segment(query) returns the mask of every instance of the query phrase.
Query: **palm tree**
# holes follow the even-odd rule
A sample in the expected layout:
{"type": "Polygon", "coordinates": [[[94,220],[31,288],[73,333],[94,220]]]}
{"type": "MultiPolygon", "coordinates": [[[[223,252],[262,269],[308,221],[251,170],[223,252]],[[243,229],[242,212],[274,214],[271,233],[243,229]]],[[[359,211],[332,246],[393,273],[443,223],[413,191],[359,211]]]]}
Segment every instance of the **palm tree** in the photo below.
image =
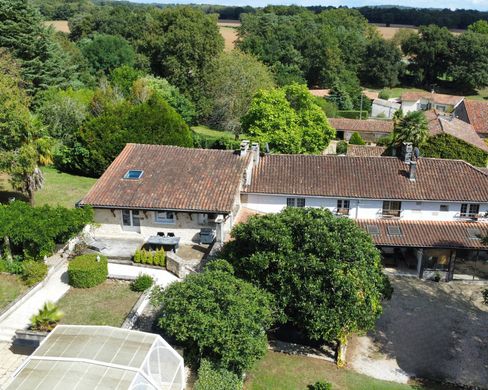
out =
{"type": "Polygon", "coordinates": [[[393,135],[395,144],[399,145],[405,142],[411,142],[414,146],[419,147],[423,145],[428,140],[428,124],[425,115],[422,111],[416,111],[409,113],[399,120],[395,125],[393,135]]]}
{"type": "Polygon", "coordinates": [[[31,323],[31,329],[41,331],[47,332],[52,330],[62,318],[65,314],[52,302],[46,302],[40,311],[30,319],[31,323]]]}

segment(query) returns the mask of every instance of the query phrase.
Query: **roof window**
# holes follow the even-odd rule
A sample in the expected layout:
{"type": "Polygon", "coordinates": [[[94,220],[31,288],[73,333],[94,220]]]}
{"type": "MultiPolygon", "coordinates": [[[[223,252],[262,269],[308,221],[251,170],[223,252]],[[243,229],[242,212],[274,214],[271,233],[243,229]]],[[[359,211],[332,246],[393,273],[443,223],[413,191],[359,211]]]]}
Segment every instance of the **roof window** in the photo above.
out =
{"type": "Polygon", "coordinates": [[[367,225],[366,227],[369,234],[374,235],[379,235],[380,233],[378,226],[374,225],[367,225]]]}
{"type": "Polygon", "coordinates": [[[402,235],[401,230],[399,226],[389,226],[387,227],[388,235],[393,236],[400,236],[402,235]]]}
{"type": "Polygon", "coordinates": [[[140,179],[143,175],[143,170],[130,170],[124,175],[124,179],[140,179]]]}

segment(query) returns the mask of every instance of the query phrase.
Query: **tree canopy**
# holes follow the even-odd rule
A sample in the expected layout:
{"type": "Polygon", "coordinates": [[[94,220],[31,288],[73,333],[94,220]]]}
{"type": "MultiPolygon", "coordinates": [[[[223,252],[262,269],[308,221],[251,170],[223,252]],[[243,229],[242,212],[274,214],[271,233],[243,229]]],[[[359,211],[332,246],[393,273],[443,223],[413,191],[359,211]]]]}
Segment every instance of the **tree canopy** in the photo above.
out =
{"type": "Polygon", "coordinates": [[[278,323],[291,323],[311,340],[335,341],[352,332],[372,329],[382,310],[381,304],[386,284],[381,268],[380,255],[368,234],[347,218],[338,218],[326,209],[302,208],[288,208],[280,213],[251,217],[247,222],[236,225],[232,231],[233,240],[225,244],[221,255],[234,266],[236,275],[273,294],[276,302],[278,323]]]}
{"type": "Polygon", "coordinates": [[[254,363],[265,355],[267,348],[267,338],[265,333],[272,323],[272,300],[270,295],[249,283],[235,277],[232,272],[232,267],[228,265],[213,267],[201,273],[188,275],[181,283],[174,283],[167,287],[154,290],[151,297],[152,303],[161,308],[158,324],[164,331],[185,347],[186,358],[192,363],[198,365],[201,359],[207,359],[221,367],[241,375],[244,371],[252,367],[254,363]]]}

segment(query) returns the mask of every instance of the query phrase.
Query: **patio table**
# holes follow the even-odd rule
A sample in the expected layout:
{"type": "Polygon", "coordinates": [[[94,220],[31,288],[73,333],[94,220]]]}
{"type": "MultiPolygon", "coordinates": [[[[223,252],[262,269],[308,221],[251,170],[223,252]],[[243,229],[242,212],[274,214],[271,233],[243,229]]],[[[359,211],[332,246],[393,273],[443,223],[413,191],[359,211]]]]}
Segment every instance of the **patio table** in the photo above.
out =
{"type": "Polygon", "coordinates": [[[150,245],[150,246],[157,245],[165,247],[170,247],[172,251],[176,252],[174,251],[179,247],[180,237],[165,237],[159,236],[155,235],[157,236],[150,236],[147,241],[146,243],[150,245]]]}

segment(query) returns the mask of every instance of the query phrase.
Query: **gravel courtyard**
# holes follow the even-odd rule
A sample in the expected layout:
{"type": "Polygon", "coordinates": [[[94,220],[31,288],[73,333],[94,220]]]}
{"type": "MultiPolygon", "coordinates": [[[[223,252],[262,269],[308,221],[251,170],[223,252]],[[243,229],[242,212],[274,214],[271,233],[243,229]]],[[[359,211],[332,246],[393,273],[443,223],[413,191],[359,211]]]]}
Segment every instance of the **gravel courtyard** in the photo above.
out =
{"type": "Polygon", "coordinates": [[[349,350],[349,364],[356,370],[372,376],[395,379],[401,382],[407,375],[480,387],[488,389],[488,307],[482,303],[481,291],[488,285],[473,284],[457,282],[439,283],[424,281],[413,278],[391,277],[394,292],[392,300],[385,303],[383,316],[378,321],[376,330],[365,336],[352,338],[349,350]]]}

